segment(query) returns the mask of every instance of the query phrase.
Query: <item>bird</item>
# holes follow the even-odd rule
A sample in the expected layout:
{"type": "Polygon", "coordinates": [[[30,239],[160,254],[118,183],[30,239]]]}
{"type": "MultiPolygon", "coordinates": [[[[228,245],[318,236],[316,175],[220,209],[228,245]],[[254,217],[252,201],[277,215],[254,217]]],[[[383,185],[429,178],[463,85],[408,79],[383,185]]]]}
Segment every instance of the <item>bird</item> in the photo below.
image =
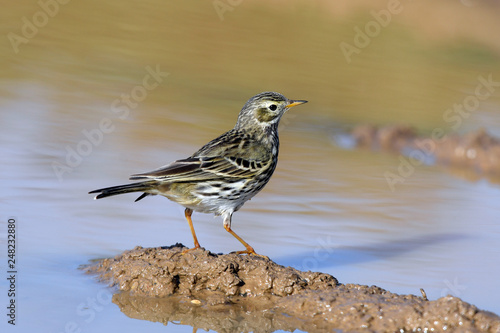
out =
{"type": "Polygon", "coordinates": [[[88,194],[97,194],[93,199],[98,199],[131,192],[143,192],[135,201],[154,195],[161,195],[185,207],[185,217],[189,225],[194,242],[194,247],[183,251],[185,253],[200,248],[191,217],[193,212],[212,213],[216,216],[222,216],[224,229],[244,245],[245,250],[233,253],[263,256],[256,253],[254,249],[231,229],[232,215],[242,207],[244,203],[260,192],[270,179],[277,165],[279,149],[278,125],[282,117],[289,108],[308,102],[304,100],[291,100],[279,93],[270,91],[260,93],[250,98],[240,111],[234,128],[219,136],[202,147],[188,158],[177,160],[169,164],[148,172],[131,175],[130,180],[137,180],[138,182],[92,190],[88,194]]]}

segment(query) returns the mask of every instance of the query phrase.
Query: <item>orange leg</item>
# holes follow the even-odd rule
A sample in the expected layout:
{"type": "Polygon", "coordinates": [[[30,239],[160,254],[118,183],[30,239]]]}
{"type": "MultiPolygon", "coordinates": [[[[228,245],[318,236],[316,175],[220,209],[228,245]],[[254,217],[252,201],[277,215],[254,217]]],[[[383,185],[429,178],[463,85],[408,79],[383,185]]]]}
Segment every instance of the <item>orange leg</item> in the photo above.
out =
{"type": "Polygon", "coordinates": [[[232,235],[244,245],[246,249],[245,251],[236,251],[231,253],[243,254],[247,254],[250,255],[250,254],[259,256],[264,258],[269,259],[268,257],[263,255],[257,254],[251,246],[247,243],[239,236],[233,231],[232,230],[228,224],[224,224],[224,226],[225,230],[229,232],[232,235]]]}
{"type": "Polygon", "coordinates": [[[193,237],[194,243],[194,247],[183,251],[182,254],[184,254],[190,251],[200,248],[200,244],[199,243],[196,235],[191,217],[193,210],[186,208],[185,211],[185,216],[189,225],[193,237]]]}

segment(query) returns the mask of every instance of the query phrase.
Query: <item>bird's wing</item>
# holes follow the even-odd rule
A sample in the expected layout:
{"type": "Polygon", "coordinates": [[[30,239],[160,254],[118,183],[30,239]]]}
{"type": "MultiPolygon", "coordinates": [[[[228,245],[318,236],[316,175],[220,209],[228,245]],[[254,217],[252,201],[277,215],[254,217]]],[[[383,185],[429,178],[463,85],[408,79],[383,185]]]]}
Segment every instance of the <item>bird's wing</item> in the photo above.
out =
{"type": "Polygon", "coordinates": [[[225,142],[225,144],[217,145],[212,141],[189,158],[176,161],[168,165],[152,171],[131,176],[130,180],[145,179],[150,179],[181,182],[185,181],[188,182],[206,181],[218,179],[237,178],[243,178],[252,177],[266,170],[272,164],[271,152],[256,142],[252,141],[241,144],[241,140],[238,142],[225,142]],[[240,149],[244,145],[246,149],[240,149]]]}
{"type": "Polygon", "coordinates": [[[200,163],[199,159],[188,158],[188,159],[179,160],[172,163],[149,172],[135,174],[130,177],[130,180],[155,179],[159,180],[166,179],[174,179],[184,177],[186,178],[192,176],[196,175],[200,170],[200,163]]]}

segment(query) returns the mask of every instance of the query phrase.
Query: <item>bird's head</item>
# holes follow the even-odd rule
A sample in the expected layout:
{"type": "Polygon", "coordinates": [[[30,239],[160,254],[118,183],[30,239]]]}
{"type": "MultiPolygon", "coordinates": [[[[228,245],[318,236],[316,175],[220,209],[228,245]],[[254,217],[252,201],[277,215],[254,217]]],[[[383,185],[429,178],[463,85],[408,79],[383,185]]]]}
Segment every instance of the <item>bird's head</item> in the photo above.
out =
{"type": "Polygon", "coordinates": [[[290,100],[278,93],[274,92],[264,92],[250,98],[246,103],[240,112],[236,126],[238,128],[260,127],[264,129],[272,127],[277,127],[280,120],[284,113],[290,108],[307,102],[304,100],[290,100]]]}

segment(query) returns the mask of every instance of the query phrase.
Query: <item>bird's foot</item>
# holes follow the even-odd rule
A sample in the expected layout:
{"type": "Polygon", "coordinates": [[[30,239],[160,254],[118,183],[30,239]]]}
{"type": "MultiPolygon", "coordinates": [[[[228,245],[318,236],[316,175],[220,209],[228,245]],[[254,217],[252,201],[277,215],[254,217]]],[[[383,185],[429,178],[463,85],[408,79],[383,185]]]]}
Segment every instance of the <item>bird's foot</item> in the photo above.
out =
{"type": "Polygon", "coordinates": [[[230,253],[233,254],[242,254],[253,255],[261,257],[267,260],[270,260],[270,258],[264,255],[259,254],[255,252],[255,251],[252,247],[248,246],[246,250],[242,251],[234,251],[230,253]]]}
{"type": "Polygon", "coordinates": [[[182,255],[187,254],[187,253],[197,249],[201,248],[199,244],[194,244],[196,245],[192,248],[187,249],[182,251],[181,253],[182,255]]]}

